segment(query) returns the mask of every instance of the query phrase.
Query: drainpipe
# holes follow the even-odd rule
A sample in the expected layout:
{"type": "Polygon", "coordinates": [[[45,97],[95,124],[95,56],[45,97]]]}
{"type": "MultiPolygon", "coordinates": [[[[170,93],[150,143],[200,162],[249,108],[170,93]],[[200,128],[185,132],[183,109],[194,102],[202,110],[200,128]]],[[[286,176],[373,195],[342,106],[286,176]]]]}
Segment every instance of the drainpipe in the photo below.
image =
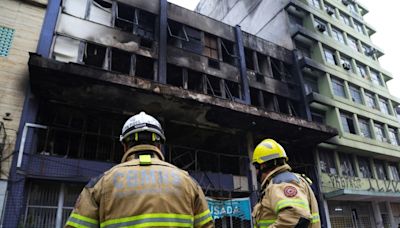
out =
{"type": "Polygon", "coordinates": [[[242,31],[240,26],[236,24],[235,29],[235,31],[237,47],[238,51],[239,59],[239,66],[241,83],[242,91],[242,100],[243,100],[245,104],[250,104],[250,93],[249,82],[247,76],[244,48],[243,44],[242,31]]]}

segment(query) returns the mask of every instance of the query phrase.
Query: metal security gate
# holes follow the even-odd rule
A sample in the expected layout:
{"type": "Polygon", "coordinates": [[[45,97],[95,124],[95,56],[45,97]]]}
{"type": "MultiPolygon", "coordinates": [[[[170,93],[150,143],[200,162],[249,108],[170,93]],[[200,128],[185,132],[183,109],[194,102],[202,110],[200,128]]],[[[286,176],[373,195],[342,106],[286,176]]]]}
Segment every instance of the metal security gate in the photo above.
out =
{"type": "Polygon", "coordinates": [[[31,228],[59,228],[63,227],[70,214],[71,213],[76,200],[83,187],[81,184],[66,184],[55,182],[36,181],[29,183],[26,207],[25,213],[21,221],[22,227],[31,228]]]}
{"type": "Polygon", "coordinates": [[[375,228],[375,224],[373,211],[370,203],[355,202],[333,201],[328,201],[329,213],[330,218],[331,226],[337,228],[375,228]]]}
{"type": "Polygon", "coordinates": [[[237,218],[233,217],[225,217],[218,219],[214,220],[216,228],[251,228],[251,222],[247,220],[241,220],[237,218]]]}

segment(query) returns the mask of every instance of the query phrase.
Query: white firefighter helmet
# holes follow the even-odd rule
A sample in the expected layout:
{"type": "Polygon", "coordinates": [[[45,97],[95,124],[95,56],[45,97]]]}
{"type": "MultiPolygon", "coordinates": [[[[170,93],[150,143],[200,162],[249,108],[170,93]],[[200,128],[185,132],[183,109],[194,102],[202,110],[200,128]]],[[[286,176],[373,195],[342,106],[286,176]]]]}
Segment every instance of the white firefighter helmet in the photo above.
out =
{"type": "Polygon", "coordinates": [[[142,111],[142,112],[131,117],[126,121],[123,127],[121,136],[120,137],[120,141],[123,143],[126,138],[131,135],[137,133],[145,131],[149,132],[154,133],[160,138],[161,143],[164,143],[166,139],[164,135],[164,133],[160,123],[154,117],[149,115],[142,111]]]}

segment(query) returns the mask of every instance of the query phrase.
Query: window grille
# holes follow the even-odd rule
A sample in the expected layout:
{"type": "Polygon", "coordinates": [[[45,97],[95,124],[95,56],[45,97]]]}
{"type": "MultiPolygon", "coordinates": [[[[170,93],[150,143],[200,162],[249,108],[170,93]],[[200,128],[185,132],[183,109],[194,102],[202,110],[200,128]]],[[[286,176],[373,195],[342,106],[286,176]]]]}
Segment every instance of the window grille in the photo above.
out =
{"type": "Polygon", "coordinates": [[[0,26],[0,57],[5,57],[9,55],[9,51],[11,47],[14,35],[15,30],[10,28],[0,26]]]}

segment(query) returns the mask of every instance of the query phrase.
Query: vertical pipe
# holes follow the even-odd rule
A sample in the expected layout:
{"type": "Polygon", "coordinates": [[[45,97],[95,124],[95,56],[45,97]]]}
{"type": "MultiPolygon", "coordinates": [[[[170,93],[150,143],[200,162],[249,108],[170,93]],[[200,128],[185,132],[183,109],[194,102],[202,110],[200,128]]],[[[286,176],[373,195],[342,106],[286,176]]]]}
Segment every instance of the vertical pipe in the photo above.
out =
{"type": "Polygon", "coordinates": [[[44,57],[49,57],[53,38],[54,31],[56,26],[57,20],[58,15],[61,4],[61,0],[49,0],[48,2],[47,9],[43,23],[43,24],[37,47],[37,53],[43,56],[44,57]]]}
{"type": "Polygon", "coordinates": [[[167,79],[166,78],[167,59],[166,61],[167,55],[167,4],[167,0],[160,0],[159,23],[159,41],[158,39],[159,45],[158,67],[158,82],[165,84],[166,84],[167,79]]]}
{"type": "Polygon", "coordinates": [[[60,186],[60,191],[58,199],[58,203],[56,217],[56,228],[62,228],[63,224],[62,223],[63,207],[64,203],[64,197],[65,191],[64,193],[65,185],[63,182],[60,186]]]}
{"type": "Polygon", "coordinates": [[[235,26],[235,31],[237,47],[239,59],[239,66],[241,82],[242,94],[242,99],[246,104],[250,104],[250,93],[249,82],[247,77],[247,73],[246,66],[244,50],[242,34],[241,27],[238,25],[235,26]]]}

